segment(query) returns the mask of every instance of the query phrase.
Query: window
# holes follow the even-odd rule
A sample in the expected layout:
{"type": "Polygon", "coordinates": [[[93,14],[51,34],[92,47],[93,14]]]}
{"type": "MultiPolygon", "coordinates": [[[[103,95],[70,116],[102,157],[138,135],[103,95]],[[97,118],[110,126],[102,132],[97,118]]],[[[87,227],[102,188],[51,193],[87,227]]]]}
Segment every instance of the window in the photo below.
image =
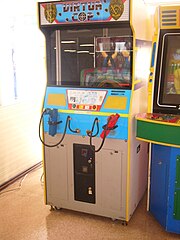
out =
{"type": "Polygon", "coordinates": [[[3,34],[0,40],[0,62],[1,66],[0,79],[0,105],[2,106],[11,104],[24,99],[30,99],[37,93],[38,95],[38,89],[42,87],[45,83],[45,62],[44,37],[39,29],[37,19],[37,5],[35,0],[30,0],[25,2],[21,0],[21,1],[13,0],[15,1],[5,2],[1,3],[1,9],[8,9],[8,17],[7,15],[7,11],[2,11],[0,18],[1,22],[1,32],[3,34]],[[9,9],[9,3],[12,6],[9,9]],[[3,23],[6,21],[6,24],[3,23]]]}

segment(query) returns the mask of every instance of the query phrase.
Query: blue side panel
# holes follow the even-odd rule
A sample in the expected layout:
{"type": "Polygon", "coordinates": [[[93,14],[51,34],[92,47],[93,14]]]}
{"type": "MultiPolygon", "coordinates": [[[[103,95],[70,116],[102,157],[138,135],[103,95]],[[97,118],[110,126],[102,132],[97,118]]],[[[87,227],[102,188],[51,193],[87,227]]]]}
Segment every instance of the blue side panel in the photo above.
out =
{"type": "MultiPolygon", "coordinates": [[[[180,155],[180,148],[177,148],[152,144],[151,172],[150,198],[150,211],[158,221],[167,231],[175,233],[180,233],[180,220],[176,220],[174,217],[174,196],[176,189],[175,190],[176,182],[176,160],[178,155],[180,155]]],[[[180,208],[180,202],[178,206],[180,208]]]]}
{"type": "Polygon", "coordinates": [[[156,45],[157,45],[155,41],[153,44],[152,56],[151,63],[151,68],[154,67],[155,54],[156,50],[156,45]]]}
{"type": "MultiPolygon", "coordinates": [[[[46,92],[44,104],[44,108],[58,109],[59,112],[57,121],[62,121],[57,127],[57,133],[63,133],[65,126],[67,117],[70,116],[71,118],[71,129],[80,129],[80,133],[72,133],[68,128],[66,134],[73,134],[77,135],[86,136],[87,134],[87,130],[91,130],[95,118],[97,117],[99,121],[99,126],[100,132],[99,130],[98,138],[103,130],[102,126],[103,127],[107,122],[108,115],[104,116],[106,113],[110,114],[114,114],[118,113],[120,116],[116,124],[118,127],[110,132],[110,134],[106,137],[110,138],[114,138],[118,139],[127,140],[128,136],[128,117],[120,115],[123,114],[128,114],[129,112],[131,92],[130,90],[112,90],[110,89],[106,90],[106,95],[101,107],[100,110],[96,111],[89,111],[75,110],[69,109],[67,95],[67,90],[73,88],[55,87],[47,87],[46,92]],[[122,110],[116,109],[110,109],[104,108],[108,96],[121,96],[126,97],[127,101],[126,108],[122,110]],[[48,105],[48,94],[63,94],[66,98],[66,102],[65,106],[48,105]]],[[[44,115],[44,131],[47,132],[49,131],[48,119],[48,115],[44,115]]],[[[79,88],[75,90],[83,90],[87,91],[88,89],[79,88]]],[[[93,89],[93,91],[99,91],[99,89],[93,89]]],[[[94,132],[96,132],[96,128],[95,126],[94,132]]]]}
{"type": "Polygon", "coordinates": [[[155,217],[161,225],[165,227],[166,225],[167,209],[168,201],[167,203],[168,189],[168,182],[169,174],[168,176],[169,161],[169,157],[170,155],[168,147],[152,144],[152,149],[151,170],[151,178],[150,199],[150,211],[155,217]]]}
{"type": "MultiPolygon", "coordinates": [[[[96,116],[89,115],[73,114],[68,114],[60,113],[58,119],[58,121],[62,121],[62,123],[58,125],[57,129],[57,133],[62,133],[64,132],[66,120],[68,115],[71,117],[71,127],[72,129],[76,129],[76,128],[80,129],[80,133],[79,134],[75,133],[72,133],[68,128],[66,133],[69,134],[85,136],[87,135],[86,131],[92,129],[92,126],[96,116]]],[[[128,124],[128,119],[126,118],[122,118],[120,117],[116,125],[119,126],[114,130],[109,133],[108,138],[114,138],[118,139],[127,140],[128,136],[128,130],[127,132],[128,124]]],[[[103,130],[102,126],[106,124],[107,122],[107,117],[102,116],[98,116],[99,122],[99,127],[100,131],[97,136],[98,138],[103,130]]],[[[48,119],[48,115],[44,117],[44,122],[46,123],[44,126],[44,131],[47,132],[49,131],[48,119]]],[[[94,133],[96,132],[96,128],[95,126],[94,133]]]]}
{"type": "MultiPolygon", "coordinates": [[[[180,234],[180,219],[178,220],[177,221],[174,217],[174,201],[175,191],[178,189],[175,189],[176,184],[176,160],[178,155],[180,155],[180,148],[171,148],[171,154],[170,163],[171,161],[169,172],[170,172],[169,181],[169,202],[167,216],[167,228],[166,226],[167,231],[171,232],[178,233],[180,234]]],[[[180,203],[179,201],[178,208],[180,208],[180,203]]]]}

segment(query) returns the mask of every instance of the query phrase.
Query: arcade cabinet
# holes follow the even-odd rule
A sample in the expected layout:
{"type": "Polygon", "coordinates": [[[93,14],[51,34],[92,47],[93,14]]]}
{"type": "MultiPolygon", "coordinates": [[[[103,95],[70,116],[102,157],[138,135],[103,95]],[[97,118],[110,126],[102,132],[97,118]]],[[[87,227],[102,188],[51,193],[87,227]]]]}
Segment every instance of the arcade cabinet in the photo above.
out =
{"type": "Polygon", "coordinates": [[[151,71],[149,79],[148,93],[149,93],[148,113],[137,115],[137,138],[151,143],[150,159],[149,192],[149,210],[163,227],[169,232],[180,233],[180,93],[179,89],[180,85],[180,6],[175,5],[173,6],[161,6],[157,9],[156,16],[156,29],[153,44],[151,67],[151,71]]]}
{"type": "Polygon", "coordinates": [[[39,127],[39,137],[43,144],[45,184],[45,203],[55,209],[63,208],[118,219],[124,223],[128,222],[147,188],[148,144],[136,139],[135,130],[135,114],[147,111],[147,81],[148,77],[152,42],[151,41],[151,30],[147,31],[149,23],[148,15],[143,0],[132,1],[126,0],[80,1],[62,1],[42,2],[38,3],[39,11],[39,24],[46,40],[47,78],[47,83],[42,114],[39,127]]]}

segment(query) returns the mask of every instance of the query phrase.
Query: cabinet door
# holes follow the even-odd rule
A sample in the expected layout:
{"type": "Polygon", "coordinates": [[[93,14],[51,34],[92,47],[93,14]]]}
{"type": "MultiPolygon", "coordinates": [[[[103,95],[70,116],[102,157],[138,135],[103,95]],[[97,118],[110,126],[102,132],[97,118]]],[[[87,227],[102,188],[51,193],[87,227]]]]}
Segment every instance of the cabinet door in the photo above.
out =
{"type": "Polygon", "coordinates": [[[120,212],[124,204],[125,200],[125,198],[123,202],[123,196],[126,193],[122,193],[125,182],[123,182],[123,173],[122,175],[123,169],[123,164],[122,157],[123,155],[121,151],[109,150],[103,149],[102,152],[101,167],[102,165],[102,176],[101,180],[102,186],[101,192],[102,196],[102,204],[105,208],[120,212]]]}
{"type": "Polygon", "coordinates": [[[176,169],[175,184],[174,202],[174,217],[176,220],[180,220],[180,155],[177,155],[176,160],[176,169]]]}
{"type": "Polygon", "coordinates": [[[150,210],[160,223],[164,226],[166,225],[167,208],[168,200],[168,188],[169,168],[169,158],[170,160],[169,152],[169,148],[167,147],[153,144],[152,149],[151,168],[151,172],[150,193],[150,210]]]}
{"type": "Polygon", "coordinates": [[[67,160],[66,145],[62,145],[60,146],[46,149],[45,162],[46,187],[47,203],[54,204],[57,206],[61,199],[62,200],[67,200],[68,195],[67,192],[67,185],[68,181],[67,180],[68,176],[67,172],[68,172],[67,160]]]}

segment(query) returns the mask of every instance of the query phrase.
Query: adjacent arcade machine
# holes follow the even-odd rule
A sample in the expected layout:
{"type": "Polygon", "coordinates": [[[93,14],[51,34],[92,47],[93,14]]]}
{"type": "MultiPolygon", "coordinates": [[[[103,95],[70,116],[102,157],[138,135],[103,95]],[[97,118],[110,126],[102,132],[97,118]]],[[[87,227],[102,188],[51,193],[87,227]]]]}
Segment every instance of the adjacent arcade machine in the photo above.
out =
{"type": "Polygon", "coordinates": [[[180,6],[160,6],[157,10],[156,30],[153,45],[152,59],[151,66],[151,71],[149,79],[149,113],[137,115],[137,138],[151,143],[150,165],[150,178],[149,185],[150,189],[149,196],[149,210],[164,228],[169,232],[180,233],[180,6]]]}
{"type": "Polygon", "coordinates": [[[39,126],[39,135],[44,148],[45,198],[45,203],[55,209],[63,208],[122,220],[126,224],[130,219],[145,191],[147,186],[148,144],[136,139],[135,130],[135,114],[147,111],[147,85],[145,79],[148,79],[151,50],[151,32],[147,30],[149,26],[145,5],[141,0],[134,1],[124,0],[91,1],[63,1],[43,2],[39,3],[39,18],[40,28],[46,39],[47,77],[47,84],[44,101],[43,111],[40,122],[43,127],[42,134],[39,126]]]}

